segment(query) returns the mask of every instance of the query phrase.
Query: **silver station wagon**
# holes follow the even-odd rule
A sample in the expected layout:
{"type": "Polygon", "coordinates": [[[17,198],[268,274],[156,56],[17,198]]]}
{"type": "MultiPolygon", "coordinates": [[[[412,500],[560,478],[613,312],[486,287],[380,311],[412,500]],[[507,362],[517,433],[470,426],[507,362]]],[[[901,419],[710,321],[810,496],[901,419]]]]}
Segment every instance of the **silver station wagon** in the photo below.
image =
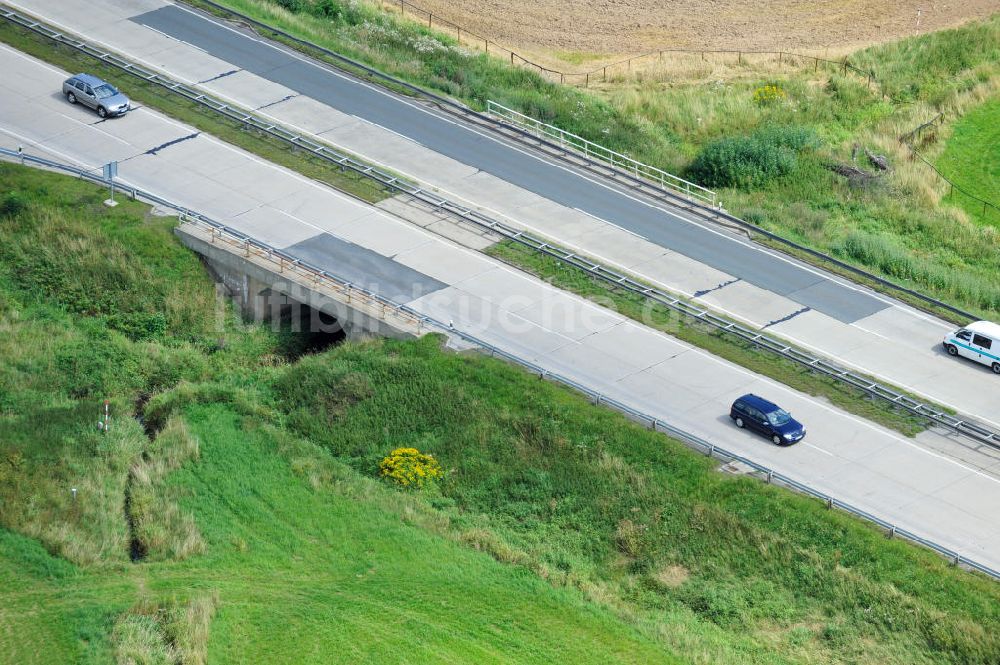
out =
{"type": "Polygon", "coordinates": [[[124,115],[130,108],[130,99],[112,85],[92,75],[81,73],[66,80],[62,86],[62,90],[68,101],[73,104],[78,102],[95,110],[101,118],[124,115]]]}

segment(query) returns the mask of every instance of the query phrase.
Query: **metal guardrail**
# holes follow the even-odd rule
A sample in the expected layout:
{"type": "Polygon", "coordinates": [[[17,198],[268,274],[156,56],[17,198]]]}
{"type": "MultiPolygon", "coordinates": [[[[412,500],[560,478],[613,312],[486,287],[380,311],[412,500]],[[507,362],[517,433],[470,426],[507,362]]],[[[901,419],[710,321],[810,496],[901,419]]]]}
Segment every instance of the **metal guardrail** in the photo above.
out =
{"type": "Polygon", "coordinates": [[[595,157],[610,163],[612,167],[623,168],[634,175],[657,183],[662,187],[682,193],[690,199],[696,199],[715,208],[717,204],[717,193],[711,190],[653,166],[648,165],[579,136],[516,111],[491,100],[488,100],[486,113],[501,121],[516,125],[539,137],[547,137],[557,141],[562,148],[569,147],[582,153],[585,159],[595,157]]]}
{"type": "Polygon", "coordinates": [[[68,173],[100,185],[114,184],[115,190],[134,199],[140,199],[176,211],[181,221],[199,226],[211,233],[211,242],[219,241],[248,257],[252,255],[271,263],[279,273],[296,273],[309,279],[311,289],[323,287],[342,295],[348,303],[367,305],[377,310],[380,318],[387,321],[392,317],[402,324],[416,327],[419,335],[425,323],[425,317],[369,290],[354,284],[272,246],[197,212],[117,179],[108,180],[90,170],[0,147],[0,156],[7,157],[25,164],[31,164],[68,173]]]}
{"type": "Polygon", "coordinates": [[[979,318],[959,308],[899,284],[829,255],[759,227],[722,210],[717,210],[686,199],[667,189],[603,162],[581,161],[574,158],[574,153],[516,126],[503,123],[485,113],[478,112],[456,101],[387,74],[353,59],[258,20],[213,0],[194,0],[197,4],[210,7],[217,11],[237,18],[248,27],[280,36],[284,40],[325,56],[336,62],[320,61],[356,74],[360,73],[372,80],[432,102],[445,112],[499,134],[543,150],[550,156],[614,181],[622,181],[633,190],[679,208],[708,222],[739,227],[809,256],[818,261],[853,275],[893,293],[906,295],[928,306],[940,308],[968,322],[979,318]]]}
{"type": "Polygon", "coordinates": [[[388,172],[362,162],[352,156],[311,140],[260,117],[214,98],[208,94],[136,65],[119,56],[64,34],[32,18],[10,10],[0,9],[3,18],[78,50],[146,81],[183,96],[228,118],[306,151],[317,157],[376,182],[387,189],[405,194],[433,209],[558,259],[614,286],[644,297],[683,315],[691,317],[724,332],[828,376],[978,442],[1000,449],[1000,432],[974,420],[954,416],[931,404],[915,400],[893,388],[879,383],[826,360],[806,353],[778,339],[728,320],[689,303],[665,291],[647,285],[569,251],[439,196],[388,172]]]}
{"type": "MultiPolygon", "coordinates": [[[[666,433],[692,448],[720,461],[741,463],[752,469],[767,483],[781,485],[820,500],[830,509],[837,508],[868,521],[885,530],[888,537],[899,537],[925,547],[947,558],[954,565],[963,566],[1000,581],[1000,571],[969,558],[934,541],[925,538],[785,475],[701,438],[560,374],[552,372],[530,361],[468,333],[464,332],[404,305],[352,284],[322,269],[289,255],[283,251],[218,222],[202,214],[147,191],[113,179],[115,187],[135,199],[140,199],[177,211],[182,221],[194,222],[230,239],[235,250],[251,247],[270,257],[281,257],[288,262],[285,266],[293,265],[316,280],[336,285],[362,295],[371,302],[377,303],[393,313],[419,323],[421,330],[428,332],[432,329],[474,345],[490,355],[514,363],[544,379],[552,380],[583,394],[596,404],[610,407],[656,431],[666,433]]],[[[68,173],[101,185],[109,185],[109,181],[90,170],[0,147],[0,157],[68,173]]]]}

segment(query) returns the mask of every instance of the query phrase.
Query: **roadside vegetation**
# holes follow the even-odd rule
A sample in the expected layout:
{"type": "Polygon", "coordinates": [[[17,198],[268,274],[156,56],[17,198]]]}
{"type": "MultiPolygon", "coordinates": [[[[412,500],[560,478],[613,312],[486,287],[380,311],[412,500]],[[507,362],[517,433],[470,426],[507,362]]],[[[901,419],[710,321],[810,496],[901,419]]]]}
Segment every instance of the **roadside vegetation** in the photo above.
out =
{"type": "Polygon", "coordinates": [[[914,436],[927,428],[927,421],[905,410],[893,407],[837,380],[812,371],[797,363],[720,331],[706,324],[684,317],[661,305],[650,306],[646,298],[613,286],[561,261],[512,242],[506,241],[494,245],[486,250],[490,255],[537,276],[555,286],[601,303],[610,303],[617,312],[705,350],[715,355],[808,394],[823,397],[840,408],[909,436],[914,436]]]}
{"type": "Polygon", "coordinates": [[[408,342],[369,339],[302,356],[293,334],[242,324],[216,296],[198,261],[170,233],[172,222],[129,200],[112,210],[102,207],[103,191],[79,180],[0,164],[0,387],[0,474],[0,658],[14,662],[155,663],[300,662],[400,662],[993,663],[1000,657],[1000,594],[997,585],[810,499],[747,478],[718,473],[716,463],[553,384],[485,356],[445,352],[436,336],[408,342]],[[96,428],[106,398],[112,415],[107,431],[96,428]]]}
{"type": "MultiPolygon", "coordinates": [[[[103,190],[70,178],[0,163],[0,498],[0,661],[23,664],[81,663],[191,665],[218,663],[384,662],[679,663],[651,638],[573,589],[557,588],[525,569],[506,565],[440,534],[447,521],[422,497],[395,490],[370,469],[358,474],[318,446],[293,435],[274,388],[296,366],[297,334],[242,324],[216,294],[198,259],[171,234],[175,219],[152,216],[147,206],[126,200],[113,210],[102,206],[103,190]],[[105,399],[111,400],[108,428],[99,429],[105,399]]],[[[366,352],[380,356],[387,352],[374,344],[366,352]]]]}
{"type": "MultiPolygon", "coordinates": [[[[810,394],[824,396],[842,408],[911,436],[925,430],[926,422],[907,413],[887,406],[837,382],[807,371],[794,363],[771,356],[766,352],[721,336],[702,326],[679,325],[657,309],[662,316],[661,329],[709,351],[810,394]]],[[[284,143],[245,129],[177,94],[170,93],[153,84],[129,77],[127,89],[147,105],[291,169],[372,202],[390,195],[367,180],[345,173],[284,143]]],[[[691,168],[699,170],[705,182],[732,178],[755,182],[772,178],[776,172],[787,173],[797,168],[799,154],[817,147],[819,139],[812,130],[800,128],[764,128],[747,137],[719,141],[697,158],[691,168]]],[[[53,47],[50,40],[0,21],[0,38],[29,53],[71,71],[85,69],[110,78],[120,77],[121,73],[91,57],[62,46],[53,47]]],[[[557,286],[590,296],[608,295],[609,291],[584,275],[571,275],[539,257],[534,257],[508,246],[499,246],[493,249],[493,255],[550,280],[557,286]]],[[[615,305],[625,312],[641,310],[641,304],[622,294],[614,294],[615,305]]],[[[763,99],[780,98],[783,92],[772,85],[757,96],[763,99]]],[[[160,325],[156,320],[142,325],[160,325]]],[[[351,11],[362,11],[359,4],[351,11]]]]}
{"type": "MultiPolygon", "coordinates": [[[[623,75],[586,90],[550,83],[536,74],[456,43],[454,39],[380,9],[376,3],[329,0],[222,0],[223,4],[396,76],[482,108],[489,98],[628,155],[717,188],[726,208],[749,221],[990,319],[1000,311],[1000,258],[997,227],[943,199],[948,191],[925,165],[912,159],[899,137],[941,112],[950,121],[996,95],[1000,85],[1000,16],[958,28],[868,48],[849,56],[850,63],[874,74],[874,83],[841,68],[816,69],[792,58],[761,73],[751,65],[733,65],[723,78],[664,74],[623,75]],[[885,157],[890,170],[884,172],[869,162],[866,152],[885,157]]],[[[935,134],[920,147],[933,160],[942,147],[935,134]]]]}

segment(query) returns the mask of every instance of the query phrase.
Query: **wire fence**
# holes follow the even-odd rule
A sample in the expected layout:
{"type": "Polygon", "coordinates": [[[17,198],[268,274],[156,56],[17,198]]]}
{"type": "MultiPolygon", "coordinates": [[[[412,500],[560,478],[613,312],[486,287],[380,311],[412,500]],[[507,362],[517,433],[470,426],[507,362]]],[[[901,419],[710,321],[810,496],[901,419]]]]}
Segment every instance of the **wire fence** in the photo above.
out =
{"type": "Polygon", "coordinates": [[[937,128],[944,119],[944,113],[939,113],[930,120],[920,125],[900,137],[900,142],[907,146],[912,156],[918,159],[933,171],[939,181],[943,181],[948,187],[948,193],[944,196],[944,200],[958,205],[981,216],[984,222],[993,223],[1000,223],[1000,206],[980,197],[957,184],[942,173],[937,167],[920,152],[915,142],[921,141],[926,131],[937,128]]]}
{"type": "Polygon", "coordinates": [[[203,214],[117,179],[105,180],[103,176],[83,168],[14,150],[0,148],[0,156],[12,161],[71,174],[99,185],[114,185],[118,190],[137,200],[142,200],[176,211],[183,222],[188,222],[208,231],[209,235],[224,240],[221,246],[231,252],[245,257],[251,254],[273,264],[277,263],[304,276],[313,284],[332,284],[342,294],[352,294],[381,309],[385,314],[417,325],[419,333],[436,332],[465,341],[491,356],[512,362],[544,379],[562,384],[585,395],[595,404],[612,408],[656,431],[667,434],[710,457],[726,462],[738,462],[753,470],[755,476],[770,484],[780,485],[820,500],[830,509],[840,509],[872,523],[884,530],[887,537],[899,537],[928,548],[946,558],[954,565],[977,571],[1000,581],[1000,571],[861,509],[795,479],[726,449],[560,374],[552,372],[533,362],[409,307],[352,284],[348,281],[218,222],[203,214]]]}
{"type": "Polygon", "coordinates": [[[652,50],[602,65],[593,69],[581,71],[567,71],[544,65],[476,32],[406,0],[378,0],[384,10],[398,11],[401,16],[445,33],[454,35],[459,44],[475,47],[508,61],[510,65],[524,67],[535,71],[550,81],[587,87],[596,82],[606,82],[615,78],[638,73],[641,67],[664,61],[665,56],[683,55],[698,59],[702,64],[718,58],[739,66],[748,65],[755,59],[766,58],[780,65],[811,67],[818,72],[820,68],[854,74],[867,81],[869,89],[879,86],[874,73],[850,63],[847,57],[839,60],[781,50],[698,48],[667,48],[652,50]]]}

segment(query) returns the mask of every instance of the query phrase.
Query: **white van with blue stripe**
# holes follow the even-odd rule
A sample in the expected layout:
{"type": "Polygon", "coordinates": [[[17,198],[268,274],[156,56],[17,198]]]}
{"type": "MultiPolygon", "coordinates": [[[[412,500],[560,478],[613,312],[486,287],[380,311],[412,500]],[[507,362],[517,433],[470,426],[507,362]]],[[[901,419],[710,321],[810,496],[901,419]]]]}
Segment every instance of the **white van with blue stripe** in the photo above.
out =
{"type": "Polygon", "coordinates": [[[993,373],[1000,374],[1000,325],[985,321],[973,322],[965,327],[945,336],[943,344],[949,355],[965,357],[991,367],[993,373]]]}

